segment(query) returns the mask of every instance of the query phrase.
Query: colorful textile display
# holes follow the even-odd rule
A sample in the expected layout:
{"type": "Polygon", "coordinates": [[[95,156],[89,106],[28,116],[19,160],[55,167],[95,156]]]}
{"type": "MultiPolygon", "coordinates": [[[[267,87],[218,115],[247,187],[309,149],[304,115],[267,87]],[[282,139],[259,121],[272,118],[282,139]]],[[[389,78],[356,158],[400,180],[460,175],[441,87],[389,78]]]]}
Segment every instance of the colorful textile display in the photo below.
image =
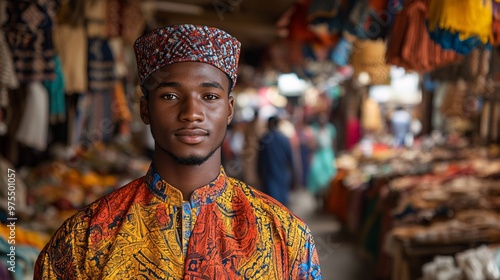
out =
{"type": "Polygon", "coordinates": [[[275,200],[239,181],[228,177],[222,167],[218,176],[209,184],[194,191],[189,201],[185,201],[180,191],[163,180],[152,165],[147,175],[132,182],[83,209],[65,223],[42,251],[35,266],[35,279],[57,278],[74,279],[88,278],[111,279],[126,279],[133,275],[138,278],[181,279],[234,279],[238,278],[261,279],[320,279],[319,262],[311,232],[303,222],[293,217],[275,200]],[[281,258],[287,254],[292,258],[281,258]]]}
{"type": "Polygon", "coordinates": [[[19,81],[23,82],[34,81],[51,80],[55,78],[54,70],[55,66],[54,61],[55,51],[52,40],[52,29],[58,6],[57,1],[52,0],[46,1],[38,0],[36,1],[7,1],[7,14],[9,16],[5,24],[5,34],[12,53],[14,64],[19,81]]]}
{"type": "Polygon", "coordinates": [[[492,2],[489,0],[465,0],[461,1],[447,0],[431,0],[429,4],[429,13],[428,26],[430,37],[445,49],[452,49],[461,54],[466,54],[470,52],[478,46],[491,44],[493,40],[492,31],[492,2]]]}
{"type": "Polygon", "coordinates": [[[439,67],[459,60],[462,57],[452,50],[444,50],[436,43],[430,39],[426,26],[427,10],[427,0],[406,1],[402,11],[397,14],[395,20],[391,38],[390,38],[386,55],[387,62],[391,64],[403,67],[408,70],[414,70],[420,72],[425,72],[433,70],[439,67]]]}

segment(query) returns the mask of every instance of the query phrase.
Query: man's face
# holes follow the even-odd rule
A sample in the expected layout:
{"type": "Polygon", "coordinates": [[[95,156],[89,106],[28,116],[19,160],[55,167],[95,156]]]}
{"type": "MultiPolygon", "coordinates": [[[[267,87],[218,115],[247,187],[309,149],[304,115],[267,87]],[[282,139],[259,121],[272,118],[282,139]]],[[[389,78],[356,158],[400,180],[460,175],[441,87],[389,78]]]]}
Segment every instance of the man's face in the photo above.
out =
{"type": "Polygon", "coordinates": [[[229,80],[226,74],[212,65],[198,62],[181,62],[166,66],[153,73],[144,84],[148,97],[141,99],[141,117],[145,124],[150,124],[152,133],[156,144],[155,153],[163,153],[170,157],[178,163],[188,165],[200,165],[214,154],[220,147],[223,141],[227,127],[233,116],[233,97],[229,97],[229,80]]]}

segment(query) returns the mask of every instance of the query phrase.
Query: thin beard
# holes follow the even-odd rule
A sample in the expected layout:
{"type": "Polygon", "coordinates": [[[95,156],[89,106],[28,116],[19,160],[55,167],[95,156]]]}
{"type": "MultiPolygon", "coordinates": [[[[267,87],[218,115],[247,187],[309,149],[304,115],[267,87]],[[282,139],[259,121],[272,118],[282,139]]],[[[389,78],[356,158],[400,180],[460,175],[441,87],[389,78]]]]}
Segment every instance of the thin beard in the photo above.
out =
{"type": "Polygon", "coordinates": [[[190,166],[197,165],[199,166],[208,160],[222,145],[225,138],[227,134],[227,130],[226,128],[225,134],[220,144],[207,155],[205,157],[195,156],[194,155],[186,157],[179,157],[172,153],[173,152],[167,151],[167,152],[177,163],[190,166]]]}

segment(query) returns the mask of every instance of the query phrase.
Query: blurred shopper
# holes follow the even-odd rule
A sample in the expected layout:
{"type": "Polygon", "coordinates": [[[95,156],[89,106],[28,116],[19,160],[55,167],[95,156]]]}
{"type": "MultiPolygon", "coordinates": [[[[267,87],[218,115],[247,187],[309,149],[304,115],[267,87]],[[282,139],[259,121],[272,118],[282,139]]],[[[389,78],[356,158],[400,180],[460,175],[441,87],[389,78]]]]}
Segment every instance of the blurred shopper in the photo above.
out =
{"type": "Polygon", "coordinates": [[[324,112],[319,114],[317,121],[311,125],[312,130],[314,134],[314,139],[312,147],[312,156],[307,185],[310,191],[315,194],[318,204],[318,209],[322,209],[324,206],[324,197],[330,184],[337,172],[335,160],[334,143],[336,136],[336,129],[334,125],[328,121],[328,113],[324,112]]]}
{"type": "Polygon", "coordinates": [[[260,138],[259,143],[258,163],[257,168],[262,188],[264,192],[274,198],[286,207],[288,203],[288,196],[292,187],[293,159],[291,145],[289,140],[283,133],[279,131],[279,126],[280,120],[277,116],[273,116],[268,119],[268,131],[260,138]]]}
{"type": "Polygon", "coordinates": [[[406,138],[410,132],[410,128],[411,120],[412,119],[411,114],[407,111],[401,106],[397,106],[391,117],[391,127],[392,133],[394,137],[394,147],[400,147],[405,146],[406,138]]]}
{"type": "Polygon", "coordinates": [[[312,153],[312,147],[314,142],[314,133],[309,124],[305,121],[303,117],[297,119],[296,125],[296,129],[299,141],[300,161],[301,172],[300,183],[303,187],[307,188],[310,167],[311,163],[312,153]]]}

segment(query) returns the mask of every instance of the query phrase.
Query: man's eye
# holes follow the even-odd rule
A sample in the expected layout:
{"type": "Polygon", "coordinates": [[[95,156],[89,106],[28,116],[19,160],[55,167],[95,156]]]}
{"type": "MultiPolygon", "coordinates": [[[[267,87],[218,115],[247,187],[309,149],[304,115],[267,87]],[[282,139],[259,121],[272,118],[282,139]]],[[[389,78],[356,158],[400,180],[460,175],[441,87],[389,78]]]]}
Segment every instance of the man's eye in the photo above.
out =
{"type": "Polygon", "coordinates": [[[164,99],[169,100],[173,100],[177,98],[178,97],[174,94],[170,93],[165,93],[167,94],[162,94],[161,98],[162,97],[164,99]]]}
{"type": "Polygon", "coordinates": [[[207,94],[205,97],[205,99],[210,100],[214,100],[218,99],[218,96],[215,94],[207,94]]]}

